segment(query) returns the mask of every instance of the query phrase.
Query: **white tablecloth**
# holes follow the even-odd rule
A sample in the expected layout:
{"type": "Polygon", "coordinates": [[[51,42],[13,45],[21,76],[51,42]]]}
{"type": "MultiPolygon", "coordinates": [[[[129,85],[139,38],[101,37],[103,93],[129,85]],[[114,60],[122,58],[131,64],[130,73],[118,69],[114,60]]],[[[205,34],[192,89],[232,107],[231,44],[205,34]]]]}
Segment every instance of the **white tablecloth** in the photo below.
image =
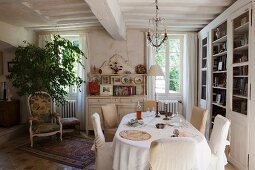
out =
{"type": "Polygon", "coordinates": [[[130,119],[135,118],[135,114],[133,113],[124,116],[120,124],[113,140],[113,150],[114,154],[113,163],[113,170],[148,170],[149,164],[149,150],[151,142],[158,139],[165,138],[165,139],[170,138],[173,133],[173,129],[177,129],[181,132],[185,132],[189,136],[195,139],[197,145],[196,160],[196,165],[195,170],[206,170],[209,164],[211,156],[211,151],[205,137],[188,122],[183,119],[181,123],[183,125],[180,127],[167,126],[163,129],[157,129],[154,124],[161,123],[173,123],[180,122],[180,118],[177,117],[167,121],[163,120],[163,116],[160,118],[154,118],[154,114],[147,112],[143,112],[143,117],[144,125],[137,127],[129,127],[127,124],[130,119]],[[124,130],[139,130],[147,132],[153,136],[149,140],[141,141],[133,141],[122,138],[119,133],[124,130]]]}

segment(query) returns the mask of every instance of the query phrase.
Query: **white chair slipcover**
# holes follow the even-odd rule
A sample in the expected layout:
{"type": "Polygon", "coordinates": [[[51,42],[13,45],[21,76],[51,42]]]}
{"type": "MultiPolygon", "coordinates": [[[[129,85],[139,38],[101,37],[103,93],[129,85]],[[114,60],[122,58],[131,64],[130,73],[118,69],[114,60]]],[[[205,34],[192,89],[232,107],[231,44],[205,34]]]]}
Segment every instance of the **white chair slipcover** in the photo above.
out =
{"type": "Polygon", "coordinates": [[[175,138],[171,139],[160,139],[152,142],[150,148],[150,170],[190,170],[194,168],[195,166],[196,150],[196,146],[195,141],[191,138],[175,138]]]}
{"type": "Polygon", "coordinates": [[[149,110],[147,109],[152,110],[153,110],[153,107],[155,112],[156,110],[157,105],[156,101],[150,100],[146,100],[148,101],[144,101],[144,110],[145,112],[149,110]]]}
{"type": "Polygon", "coordinates": [[[95,143],[92,149],[95,149],[96,155],[96,160],[95,167],[96,165],[96,170],[112,170],[113,155],[112,148],[112,143],[110,142],[105,142],[105,138],[101,128],[100,117],[98,113],[95,113],[91,116],[94,130],[95,138],[95,143]]]}
{"type": "Polygon", "coordinates": [[[198,130],[203,134],[205,134],[206,123],[208,114],[208,110],[207,109],[203,109],[198,107],[193,107],[192,111],[191,124],[198,130]]]}
{"type": "Polygon", "coordinates": [[[212,153],[210,165],[208,169],[211,170],[222,170],[226,169],[224,168],[227,163],[227,161],[225,153],[225,148],[229,143],[227,140],[228,133],[230,125],[230,121],[226,118],[220,115],[218,115],[215,117],[214,124],[210,139],[209,144],[212,153]]]}
{"type": "Polygon", "coordinates": [[[119,122],[118,120],[118,116],[117,109],[115,104],[107,104],[102,106],[102,113],[103,117],[104,131],[105,137],[107,142],[112,142],[114,136],[118,127],[119,122]]]}

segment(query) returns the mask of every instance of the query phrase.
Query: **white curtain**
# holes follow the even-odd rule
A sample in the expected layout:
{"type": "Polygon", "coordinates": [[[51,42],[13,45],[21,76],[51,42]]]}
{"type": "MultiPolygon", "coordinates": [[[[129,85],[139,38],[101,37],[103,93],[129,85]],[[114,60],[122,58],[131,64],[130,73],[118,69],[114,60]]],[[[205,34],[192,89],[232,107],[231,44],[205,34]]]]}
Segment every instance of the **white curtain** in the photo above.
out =
{"type": "MultiPolygon", "coordinates": [[[[78,108],[77,119],[78,117],[80,121],[81,119],[81,129],[84,130],[85,130],[86,124],[85,125],[85,120],[86,114],[85,116],[86,111],[86,107],[85,109],[86,103],[86,84],[83,84],[80,89],[81,91],[82,92],[78,92],[78,97],[77,95],[78,101],[77,99],[78,106],[78,108]]],[[[87,34],[88,33],[82,33],[84,34],[80,34],[80,37],[81,49],[84,53],[87,58],[88,58],[89,53],[88,52],[87,34]]],[[[78,69],[78,73],[80,77],[81,77],[85,80],[87,80],[87,71],[86,69],[89,69],[88,64],[88,59],[87,59],[83,57],[82,59],[82,63],[85,65],[85,70],[79,65],[78,69]]]]}
{"type": "MultiPolygon", "coordinates": [[[[145,43],[146,51],[145,49],[146,62],[147,72],[152,64],[153,66],[155,62],[154,58],[155,56],[155,49],[150,45],[148,45],[148,41],[146,37],[146,32],[145,34],[145,43]]],[[[155,79],[154,77],[148,76],[147,79],[147,99],[152,100],[156,99],[155,98],[155,79]]]]}
{"type": "Polygon", "coordinates": [[[183,80],[183,102],[184,106],[183,108],[184,114],[187,120],[189,121],[191,117],[192,108],[196,105],[197,99],[197,41],[198,41],[197,37],[197,33],[187,33],[185,36],[184,56],[183,62],[184,60],[183,75],[184,79],[183,80]]]}
{"type": "Polygon", "coordinates": [[[47,41],[51,41],[53,37],[53,35],[51,34],[45,34],[43,35],[39,35],[38,38],[38,46],[42,48],[45,47],[47,41]]]}

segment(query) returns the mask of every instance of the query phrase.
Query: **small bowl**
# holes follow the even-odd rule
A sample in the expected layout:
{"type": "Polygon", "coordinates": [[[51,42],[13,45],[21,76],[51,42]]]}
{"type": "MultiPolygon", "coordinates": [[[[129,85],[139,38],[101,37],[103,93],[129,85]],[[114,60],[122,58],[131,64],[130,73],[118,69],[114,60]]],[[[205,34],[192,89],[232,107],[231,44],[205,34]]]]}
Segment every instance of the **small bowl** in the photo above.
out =
{"type": "Polygon", "coordinates": [[[156,123],[156,128],[161,129],[163,129],[165,126],[166,125],[162,123],[158,123],[157,125],[156,123]]]}

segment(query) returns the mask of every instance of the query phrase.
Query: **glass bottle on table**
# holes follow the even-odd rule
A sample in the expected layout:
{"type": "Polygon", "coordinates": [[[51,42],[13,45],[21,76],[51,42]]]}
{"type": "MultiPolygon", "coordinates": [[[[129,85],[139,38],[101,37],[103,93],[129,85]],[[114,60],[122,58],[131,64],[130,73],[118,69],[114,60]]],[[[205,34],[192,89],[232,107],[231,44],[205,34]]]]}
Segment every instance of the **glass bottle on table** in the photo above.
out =
{"type": "Polygon", "coordinates": [[[136,112],[136,116],[137,120],[143,119],[142,118],[142,108],[139,101],[138,102],[136,112]]]}

